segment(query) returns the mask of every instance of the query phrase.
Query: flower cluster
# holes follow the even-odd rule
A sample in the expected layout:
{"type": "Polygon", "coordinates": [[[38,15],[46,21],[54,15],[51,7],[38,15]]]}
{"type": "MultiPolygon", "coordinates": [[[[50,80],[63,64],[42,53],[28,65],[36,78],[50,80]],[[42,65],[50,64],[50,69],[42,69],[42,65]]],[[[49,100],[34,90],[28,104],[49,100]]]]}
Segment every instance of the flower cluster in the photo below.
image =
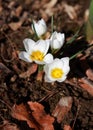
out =
{"type": "Polygon", "coordinates": [[[67,78],[67,74],[68,74],[70,70],[69,63],[69,59],[68,57],[60,58],[62,59],[56,58],[54,59],[53,55],[52,53],[48,53],[49,51],[50,48],[51,52],[53,52],[53,50],[58,50],[62,47],[64,43],[65,37],[64,33],[57,33],[56,31],[52,33],[51,37],[48,39],[44,39],[46,40],[41,39],[43,34],[44,35],[47,31],[47,27],[45,21],[42,19],[37,22],[34,21],[31,27],[32,27],[33,33],[34,31],[37,35],[39,39],[39,41],[38,39],[36,43],[34,40],[28,38],[24,39],[23,44],[24,42],[25,51],[21,51],[19,54],[19,58],[27,62],[31,62],[30,63],[34,62],[40,65],[44,65],[45,79],[46,82],[53,82],[55,81],[62,82],[67,78]]]}

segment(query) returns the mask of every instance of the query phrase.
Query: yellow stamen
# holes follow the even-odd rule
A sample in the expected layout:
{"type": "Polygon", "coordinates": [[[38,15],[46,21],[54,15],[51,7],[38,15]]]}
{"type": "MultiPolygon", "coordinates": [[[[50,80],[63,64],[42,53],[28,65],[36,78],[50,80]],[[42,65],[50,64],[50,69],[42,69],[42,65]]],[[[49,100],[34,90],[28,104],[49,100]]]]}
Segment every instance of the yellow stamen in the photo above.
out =
{"type": "Polygon", "coordinates": [[[52,78],[61,78],[62,77],[64,73],[62,69],[58,68],[54,68],[53,70],[52,68],[51,74],[52,78]]]}
{"type": "Polygon", "coordinates": [[[31,55],[30,56],[31,60],[34,60],[43,61],[44,57],[44,53],[40,52],[42,51],[36,50],[38,51],[33,51],[31,55]]]}

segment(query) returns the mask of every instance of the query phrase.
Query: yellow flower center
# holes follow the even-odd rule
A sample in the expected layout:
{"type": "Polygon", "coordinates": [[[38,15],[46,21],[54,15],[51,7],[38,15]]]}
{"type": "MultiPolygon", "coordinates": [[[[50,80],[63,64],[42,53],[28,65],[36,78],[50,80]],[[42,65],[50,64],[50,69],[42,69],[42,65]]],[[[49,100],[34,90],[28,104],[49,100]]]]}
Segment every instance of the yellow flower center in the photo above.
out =
{"type": "Polygon", "coordinates": [[[33,51],[31,55],[30,54],[30,58],[33,60],[36,60],[43,61],[44,57],[44,53],[40,52],[42,51],[36,50],[38,51],[33,51]]]}
{"type": "Polygon", "coordinates": [[[58,68],[54,68],[53,70],[52,68],[51,74],[52,78],[61,78],[62,77],[64,73],[62,69],[58,68]]]}

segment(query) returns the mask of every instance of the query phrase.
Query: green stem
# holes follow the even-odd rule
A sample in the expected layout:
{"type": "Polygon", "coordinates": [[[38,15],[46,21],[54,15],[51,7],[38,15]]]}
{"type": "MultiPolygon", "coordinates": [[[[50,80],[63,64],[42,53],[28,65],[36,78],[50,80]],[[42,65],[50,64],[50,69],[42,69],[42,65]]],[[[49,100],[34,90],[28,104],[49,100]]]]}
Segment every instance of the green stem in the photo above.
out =
{"type": "Polygon", "coordinates": [[[74,54],[74,55],[70,57],[70,60],[74,59],[77,55],[83,52],[85,50],[82,50],[78,52],[74,54]]]}
{"type": "Polygon", "coordinates": [[[38,72],[42,71],[43,69],[43,65],[38,65],[38,72]]]}
{"type": "Polygon", "coordinates": [[[51,33],[53,33],[54,25],[53,27],[54,21],[53,15],[52,14],[51,21],[51,33]]]}
{"type": "Polygon", "coordinates": [[[74,59],[77,55],[81,53],[85,50],[93,46],[93,44],[91,44],[86,47],[88,48],[83,49],[76,53],[72,56],[71,55],[70,60],[74,59]]]}

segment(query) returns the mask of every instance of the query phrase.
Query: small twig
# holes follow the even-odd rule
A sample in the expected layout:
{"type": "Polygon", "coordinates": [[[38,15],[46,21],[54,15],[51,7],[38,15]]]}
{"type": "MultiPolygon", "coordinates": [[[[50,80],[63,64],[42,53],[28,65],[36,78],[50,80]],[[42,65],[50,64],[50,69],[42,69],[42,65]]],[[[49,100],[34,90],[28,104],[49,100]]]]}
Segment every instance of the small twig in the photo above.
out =
{"type": "Polygon", "coordinates": [[[74,87],[78,87],[77,88],[79,87],[77,84],[70,81],[66,79],[64,82],[65,83],[70,85],[74,87]]]}
{"type": "Polygon", "coordinates": [[[2,102],[4,104],[12,111],[12,110],[11,106],[1,99],[0,98],[0,102],[2,102]]]}
{"type": "Polygon", "coordinates": [[[1,44],[0,53],[1,51],[1,57],[3,61],[8,63],[13,61],[14,60],[13,56],[10,60],[4,58],[4,56],[2,55],[4,51],[3,47],[4,49],[3,44],[1,44]]]}
{"type": "Polygon", "coordinates": [[[58,93],[58,91],[56,92],[51,92],[49,93],[44,97],[40,100],[39,101],[39,102],[46,101],[51,97],[58,93]]]}
{"type": "Polygon", "coordinates": [[[1,114],[0,117],[4,122],[5,120],[5,119],[1,114]]]}
{"type": "MultiPolygon", "coordinates": [[[[12,45],[13,42],[11,40],[5,33],[3,30],[2,33],[6,38],[9,42],[13,51],[15,50],[15,46],[12,45]]],[[[2,58],[5,62],[10,62],[14,60],[13,56],[10,60],[8,60],[3,57],[5,56],[1,55],[2,58]]],[[[1,53],[2,55],[3,54],[4,50],[3,49],[3,44],[1,44],[1,48],[0,49],[1,53]]]]}
{"type": "Polygon", "coordinates": [[[78,116],[81,105],[79,103],[78,105],[76,115],[72,126],[72,130],[74,130],[74,128],[77,117],[78,116]]]}

